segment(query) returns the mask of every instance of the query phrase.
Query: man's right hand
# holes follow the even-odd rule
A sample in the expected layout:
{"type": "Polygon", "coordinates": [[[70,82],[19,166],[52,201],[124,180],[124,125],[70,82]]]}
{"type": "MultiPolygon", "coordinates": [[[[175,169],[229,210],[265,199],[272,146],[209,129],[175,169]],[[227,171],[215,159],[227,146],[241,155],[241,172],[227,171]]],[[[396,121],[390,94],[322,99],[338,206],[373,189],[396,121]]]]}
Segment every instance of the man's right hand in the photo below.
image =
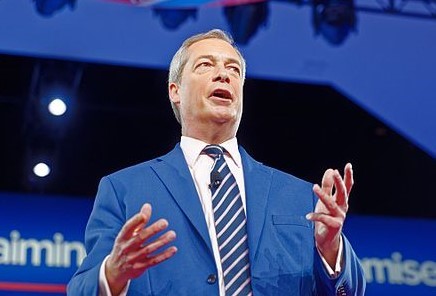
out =
{"type": "Polygon", "coordinates": [[[112,295],[118,295],[127,284],[129,280],[137,277],[144,273],[145,270],[166,260],[173,256],[176,252],[177,248],[172,246],[162,251],[155,253],[159,249],[166,246],[176,238],[175,232],[171,230],[166,232],[156,239],[151,241],[148,240],[153,236],[164,230],[168,227],[168,223],[165,219],[161,219],[149,226],[145,227],[150,219],[152,210],[150,204],[144,204],[141,209],[140,212],[127,221],[119,233],[114,243],[113,249],[106,262],[105,271],[106,278],[111,291],[112,295]]]}

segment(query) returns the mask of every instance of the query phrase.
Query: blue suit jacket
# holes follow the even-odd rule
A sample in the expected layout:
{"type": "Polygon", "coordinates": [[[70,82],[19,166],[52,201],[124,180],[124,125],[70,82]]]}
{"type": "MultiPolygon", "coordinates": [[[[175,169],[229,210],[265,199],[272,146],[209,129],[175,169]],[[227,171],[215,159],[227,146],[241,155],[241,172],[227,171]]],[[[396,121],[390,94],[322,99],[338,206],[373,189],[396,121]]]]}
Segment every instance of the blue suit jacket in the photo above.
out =
{"type": "MultiPolygon", "coordinates": [[[[169,222],[170,228],[178,234],[175,244],[179,250],[174,257],[148,270],[140,277],[131,281],[127,295],[219,295],[218,282],[208,280],[209,276],[217,274],[213,253],[204,216],[198,195],[181,149],[178,145],[166,155],[144,163],[122,170],[102,179],[91,215],[86,229],[85,240],[88,254],[68,285],[68,295],[97,295],[99,269],[102,261],[110,252],[117,234],[127,219],[136,214],[144,203],[149,202],[153,206],[152,221],[165,217],[169,222]]],[[[312,191],[312,185],[283,172],[265,166],[251,158],[244,149],[240,148],[243,166],[246,191],[247,225],[253,291],[254,295],[363,295],[365,287],[363,273],[357,258],[348,242],[344,236],[344,270],[337,279],[331,280],[327,275],[314,245],[314,224],[305,219],[305,215],[314,209],[316,198],[312,191]]]]}

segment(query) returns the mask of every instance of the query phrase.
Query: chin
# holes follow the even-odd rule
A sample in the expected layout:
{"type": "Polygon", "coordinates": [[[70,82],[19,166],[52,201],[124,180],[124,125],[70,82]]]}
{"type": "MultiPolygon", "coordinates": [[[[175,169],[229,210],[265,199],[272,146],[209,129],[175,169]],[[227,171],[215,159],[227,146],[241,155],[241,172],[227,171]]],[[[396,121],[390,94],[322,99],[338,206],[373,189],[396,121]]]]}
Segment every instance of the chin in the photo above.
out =
{"type": "Polygon", "coordinates": [[[211,113],[211,118],[214,118],[215,121],[223,122],[233,121],[236,119],[236,115],[234,112],[230,112],[227,110],[223,111],[225,112],[219,111],[217,111],[212,114],[211,113]]]}

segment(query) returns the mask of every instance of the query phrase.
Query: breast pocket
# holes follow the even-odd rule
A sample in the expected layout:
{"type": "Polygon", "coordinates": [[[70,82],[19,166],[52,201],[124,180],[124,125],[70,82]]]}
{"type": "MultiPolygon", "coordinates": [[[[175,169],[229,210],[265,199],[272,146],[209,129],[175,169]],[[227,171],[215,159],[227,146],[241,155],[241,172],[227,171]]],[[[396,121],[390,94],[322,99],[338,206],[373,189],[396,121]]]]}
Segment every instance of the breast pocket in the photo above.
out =
{"type": "Polygon", "coordinates": [[[313,227],[311,222],[306,220],[304,216],[294,215],[273,215],[268,217],[268,222],[265,226],[263,234],[252,275],[255,278],[254,285],[259,291],[266,291],[261,295],[303,295],[300,290],[302,279],[303,278],[312,276],[314,246],[313,227]]]}
{"type": "Polygon", "coordinates": [[[280,246],[280,252],[289,259],[290,266],[298,266],[298,269],[304,269],[308,268],[311,261],[311,255],[313,254],[314,242],[314,236],[313,223],[307,220],[304,216],[294,215],[272,215],[272,235],[278,246],[280,246]]]}
{"type": "Polygon", "coordinates": [[[272,215],[272,221],[273,225],[291,225],[312,228],[312,222],[307,220],[306,218],[302,216],[288,215],[272,215]]]}
{"type": "Polygon", "coordinates": [[[312,222],[307,220],[304,216],[294,215],[272,215],[272,231],[275,238],[280,245],[288,252],[292,253],[294,258],[298,258],[298,261],[302,260],[301,255],[302,251],[313,246],[313,226],[312,222]]]}

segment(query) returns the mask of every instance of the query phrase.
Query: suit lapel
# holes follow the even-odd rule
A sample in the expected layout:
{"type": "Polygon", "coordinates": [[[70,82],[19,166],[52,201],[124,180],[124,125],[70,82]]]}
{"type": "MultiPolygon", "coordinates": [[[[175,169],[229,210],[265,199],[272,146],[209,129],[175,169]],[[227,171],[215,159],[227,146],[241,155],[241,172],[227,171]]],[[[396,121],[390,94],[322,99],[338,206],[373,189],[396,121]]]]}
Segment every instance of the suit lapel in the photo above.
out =
{"type": "MultiPolygon", "coordinates": [[[[159,159],[160,161],[152,165],[152,168],[167,188],[176,202],[187,217],[206,245],[212,254],[212,249],[204,215],[198,195],[182,151],[178,144],[173,150],[159,159]]],[[[240,150],[244,172],[244,179],[246,196],[248,241],[250,250],[250,262],[255,262],[256,255],[262,230],[265,222],[267,209],[268,194],[270,190],[272,175],[272,171],[267,169],[266,167],[252,159],[244,149],[240,146],[240,150]]]]}
{"type": "Polygon", "coordinates": [[[173,150],[159,159],[161,161],[152,165],[153,169],[169,191],[174,199],[198,233],[212,253],[212,249],[205,219],[197,191],[193,182],[192,177],[180,146],[178,143],[173,150]]]}
{"type": "Polygon", "coordinates": [[[261,233],[262,229],[263,229],[266,217],[268,196],[270,189],[272,177],[272,171],[267,169],[267,168],[250,157],[244,149],[240,146],[240,150],[244,172],[244,179],[246,196],[247,218],[247,225],[248,239],[250,251],[250,262],[254,263],[255,261],[261,233]]]}

